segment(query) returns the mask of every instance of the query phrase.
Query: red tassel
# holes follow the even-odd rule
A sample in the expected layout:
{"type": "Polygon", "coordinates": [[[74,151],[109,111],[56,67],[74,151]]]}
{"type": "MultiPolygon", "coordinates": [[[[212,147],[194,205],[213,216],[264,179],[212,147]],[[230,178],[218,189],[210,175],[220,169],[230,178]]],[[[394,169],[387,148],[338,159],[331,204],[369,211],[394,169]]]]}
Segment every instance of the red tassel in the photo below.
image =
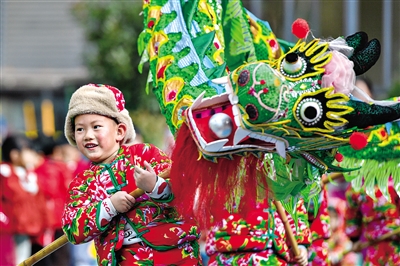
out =
{"type": "Polygon", "coordinates": [[[310,31],[309,26],[306,20],[299,18],[295,20],[292,25],[292,33],[297,37],[300,39],[302,39],[306,37],[309,31],[310,31]]]}
{"type": "Polygon", "coordinates": [[[368,136],[363,133],[359,132],[353,132],[349,139],[349,142],[351,146],[354,150],[360,150],[367,146],[368,142],[368,136]]]}
{"type": "Polygon", "coordinates": [[[344,158],[344,156],[340,153],[338,152],[335,156],[336,161],[338,162],[342,162],[344,158]]]}

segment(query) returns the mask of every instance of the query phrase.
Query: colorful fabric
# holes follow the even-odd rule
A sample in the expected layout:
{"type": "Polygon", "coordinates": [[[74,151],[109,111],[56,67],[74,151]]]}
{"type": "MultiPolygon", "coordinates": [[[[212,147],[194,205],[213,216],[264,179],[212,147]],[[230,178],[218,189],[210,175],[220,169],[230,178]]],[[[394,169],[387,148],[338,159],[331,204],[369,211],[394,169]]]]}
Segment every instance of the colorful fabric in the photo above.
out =
{"type": "Polygon", "coordinates": [[[400,265],[400,242],[398,239],[391,241],[383,241],[375,245],[367,247],[363,252],[365,254],[364,259],[363,266],[373,266],[380,265],[378,266],[393,265],[400,265]]]}
{"type": "MultiPolygon", "coordinates": [[[[286,265],[293,260],[293,255],[287,240],[284,225],[276,210],[275,205],[264,202],[255,207],[253,211],[250,211],[246,218],[236,214],[228,215],[222,222],[221,226],[214,226],[209,233],[207,239],[206,248],[207,254],[211,257],[210,261],[210,265],[263,265],[266,263],[271,263],[271,265],[286,265]]],[[[311,234],[308,227],[307,218],[307,213],[302,200],[300,200],[297,206],[295,219],[288,213],[286,213],[293,232],[298,243],[302,245],[309,245],[311,242],[311,234]],[[296,218],[297,224],[294,223],[296,218]]]]}
{"type": "Polygon", "coordinates": [[[157,251],[157,250],[141,244],[135,244],[128,246],[124,246],[116,253],[116,257],[119,262],[118,265],[155,265],[159,266],[168,265],[199,265],[199,261],[198,248],[191,243],[187,242],[177,247],[177,248],[166,251],[157,251]]]}
{"type": "MultiPolygon", "coordinates": [[[[393,180],[389,180],[389,187],[388,192],[390,196],[390,201],[384,197],[384,195],[376,185],[375,190],[376,201],[363,191],[356,192],[351,185],[346,192],[347,202],[347,208],[345,217],[346,225],[346,234],[354,241],[358,241],[366,242],[374,240],[387,233],[400,227],[400,199],[395,190],[393,184],[393,180]]],[[[396,236],[389,239],[370,246],[363,251],[364,255],[364,265],[400,265],[400,237],[396,236]]]]}
{"type": "MultiPolygon", "coordinates": [[[[117,252],[122,248],[127,249],[124,245],[124,233],[127,226],[133,229],[142,246],[146,249],[155,249],[151,252],[160,251],[168,257],[170,253],[177,257],[177,249],[181,250],[181,258],[177,259],[177,263],[184,258],[190,257],[194,260],[199,261],[198,244],[199,232],[193,221],[186,222],[181,220],[175,210],[168,203],[174,198],[171,193],[167,199],[155,199],[145,194],[136,199],[136,204],[128,213],[119,214],[112,218],[100,219],[105,217],[101,212],[103,204],[113,194],[118,191],[132,192],[136,187],[134,180],[134,165],[143,166],[144,161],[149,162],[157,175],[169,169],[171,162],[165,153],[151,144],[137,144],[132,146],[122,146],[115,160],[110,164],[91,164],[89,169],[78,175],[70,184],[70,193],[63,217],[63,229],[70,242],[74,244],[84,243],[94,239],[97,253],[98,265],[132,265],[132,257],[126,263],[121,256],[117,256],[117,252]]],[[[164,184],[169,186],[168,182],[164,184]]]]}

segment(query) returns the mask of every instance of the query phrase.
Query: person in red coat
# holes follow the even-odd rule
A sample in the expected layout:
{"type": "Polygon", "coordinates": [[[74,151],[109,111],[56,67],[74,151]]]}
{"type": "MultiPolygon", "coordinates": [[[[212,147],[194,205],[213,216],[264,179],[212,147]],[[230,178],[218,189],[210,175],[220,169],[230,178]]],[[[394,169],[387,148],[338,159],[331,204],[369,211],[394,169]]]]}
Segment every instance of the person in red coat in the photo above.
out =
{"type": "MultiPolygon", "coordinates": [[[[14,266],[16,265],[15,258],[15,250],[12,231],[11,229],[11,225],[9,217],[3,212],[3,208],[1,204],[0,207],[0,255],[1,253],[0,260],[0,265],[5,266],[14,266]]],[[[2,190],[0,190],[0,195],[2,198],[2,190]]]]}
{"type": "Polygon", "coordinates": [[[31,238],[37,237],[42,234],[47,226],[47,213],[45,208],[46,204],[44,194],[40,189],[37,180],[37,175],[34,171],[37,161],[37,153],[33,149],[32,141],[23,135],[10,135],[4,141],[2,147],[2,162],[0,166],[0,173],[1,201],[2,211],[9,220],[10,228],[15,242],[16,264],[20,263],[31,255],[31,238]]]}
{"type": "MultiPolygon", "coordinates": [[[[66,143],[66,140],[57,139],[41,137],[41,157],[40,164],[35,170],[38,176],[38,183],[46,198],[46,206],[48,214],[48,228],[44,234],[34,239],[32,253],[35,253],[55,239],[63,235],[62,226],[62,216],[68,192],[68,186],[73,177],[72,171],[68,168],[66,163],[58,158],[55,151],[56,151],[58,147],[66,143]]],[[[60,250],[51,254],[37,263],[38,266],[47,264],[51,265],[66,266],[70,265],[70,245],[64,245],[60,250]]]]}

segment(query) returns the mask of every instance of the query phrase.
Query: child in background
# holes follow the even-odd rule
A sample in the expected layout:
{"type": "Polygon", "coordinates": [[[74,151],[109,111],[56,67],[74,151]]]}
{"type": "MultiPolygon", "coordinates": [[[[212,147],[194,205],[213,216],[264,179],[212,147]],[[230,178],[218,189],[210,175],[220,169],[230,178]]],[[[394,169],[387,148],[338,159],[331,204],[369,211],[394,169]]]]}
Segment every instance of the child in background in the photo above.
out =
{"type": "Polygon", "coordinates": [[[373,96],[373,85],[371,81],[367,78],[362,76],[358,76],[356,80],[355,85],[357,88],[361,90],[361,92],[357,90],[355,90],[352,92],[353,96],[354,96],[360,100],[365,102],[369,102],[368,98],[374,97],[373,96]]]}
{"type": "Polygon", "coordinates": [[[131,144],[135,138],[135,133],[131,119],[124,106],[125,102],[122,93],[113,86],[88,84],[78,89],[71,97],[65,127],[65,134],[70,144],[77,147],[91,162],[90,167],[76,176],[69,186],[69,195],[63,216],[63,230],[72,244],[84,243],[94,239],[97,253],[98,265],[132,265],[136,264],[147,265],[201,265],[198,247],[199,230],[192,221],[184,222],[172,207],[168,204],[173,198],[169,181],[159,176],[169,171],[171,162],[164,152],[150,144],[131,144]],[[128,193],[140,188],[146,193],[136,199],[128,193]]]}
{"type": "MultiPolygon", "coordinates": [[[[10,135],[4,141],[2,147],[2,162],[0,166],[0,187],[1,205],[2,211],[9,221],[10,228],[8,228],[13,235],[13,239],[15,243],[15,263],[19,264],[31,255],[32,244],[31,239],[40,236],[44,232],[47,225],[47,219],[46,204],[44,194],[40,189],[37,180],[37,175],[34,171],[38,161],[38,156],[33,147],[31,140],[23,135],[10,135]]],[[[2,226],[1,231],[4,231],[2,226]]]]}
{"type": "MultiPolygon", "coordinates": [[[[60,148],[66,141],[63,136],[56,140],[51,137],[43,137],[40,138],[41,142],[41,152],[40,163],[35,170],[38,176],[38,183],[45,196],[48,216],[48,228],[45,234],[35,239],[33,246],[32,253],[36,253],[51,242],[65,234],[62,230],[61,220],[69,185],[73,177],[72,172],[59,154],[61,152],[60,148]]],[[[35,264],[38,266],[54,265],[61,266],[70,266],[70,245],[65,245],[58,250],[58,251],[51,254],[35,264]]]]}

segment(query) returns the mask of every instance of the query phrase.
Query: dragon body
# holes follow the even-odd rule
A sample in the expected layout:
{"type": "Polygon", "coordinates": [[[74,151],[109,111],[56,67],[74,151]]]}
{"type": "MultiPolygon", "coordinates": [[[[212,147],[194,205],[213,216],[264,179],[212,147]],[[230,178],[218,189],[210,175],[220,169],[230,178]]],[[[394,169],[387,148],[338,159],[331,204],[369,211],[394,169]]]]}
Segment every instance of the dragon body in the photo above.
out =
{"type": "MultiPolygon", "coordinates": [[[[343,167],[350,168],[355,170],[349,172],[345,172],[344,175],[347,180],[352,182],[352,187],[356,190],[364,189],[370,197],[375,198],[375,185],[377,185],[382,193],[389,199],[388,184],[389,180],[392,179],[396,191],[400,196],[400,121],[379,125],[369,132],[368,137],[368,144],[364,149],[357,151],[352,150],[348,147],[342,147],[338,150],[344,155],[344,160],[339,164],[343,167]]],[[[400,101],[400,99],[395,98],[394,101],[400,101]]]]}
{"type": "Polygon", "coordinates": [[[216,217],[221,209],[239,212],[245,209],[248,204],[263,198],[270,192],[278,201],[301,196],[308,200],[319,193],[320,176],[326,172],[355,170],[340,168],[334,160],[339,148],[349,146],[354,132],[364,132],[369,127],[400,119],[400,103],[392,101],[384,105],[364,103],[354,98],[351,93],[354,87],[355,77],[367,71],[379,59],[380,45],[376,39],[370,40],[363,31],[347,37],[330,40],[313,39],[308,41],[304,38],[295,43],[286,42],[277,38],[267,22],[260,20],[243,7],[240,1],[205,1],[145,0],[143,4],[144,29],[139,39],[139,52],[143,55],[140,67],[147,62],[150,66],[149,81],[172,133],[176,135],[176,147],[172,156],[174,163],[171,173],[178,199],[189,211],[195,207],[197,217],[203,220],[212,215],[216,217]]]}

